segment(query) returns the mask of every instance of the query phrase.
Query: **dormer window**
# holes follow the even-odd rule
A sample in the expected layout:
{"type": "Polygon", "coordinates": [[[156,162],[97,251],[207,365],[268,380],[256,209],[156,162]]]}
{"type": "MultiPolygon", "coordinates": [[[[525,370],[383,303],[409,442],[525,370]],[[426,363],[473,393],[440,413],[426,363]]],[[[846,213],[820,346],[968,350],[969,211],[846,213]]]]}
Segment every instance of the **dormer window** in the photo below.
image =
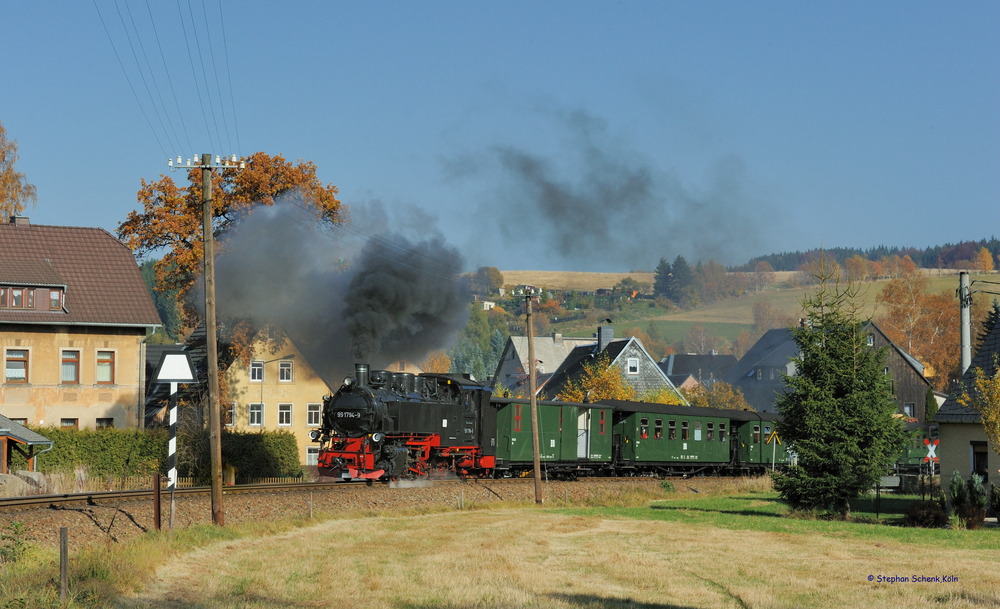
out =
{"type": "Polygon", "coordinates": [[[2,286],[0,289],[0,308],[15,309],[34,309],[34,294],[35,290],[31,288],[2,286]]]}
{"type": "Polygon", "coordinates": [[[61,310],[63,305],[63,291],[59,289],[49,289],[49,310],[61,310]]]}

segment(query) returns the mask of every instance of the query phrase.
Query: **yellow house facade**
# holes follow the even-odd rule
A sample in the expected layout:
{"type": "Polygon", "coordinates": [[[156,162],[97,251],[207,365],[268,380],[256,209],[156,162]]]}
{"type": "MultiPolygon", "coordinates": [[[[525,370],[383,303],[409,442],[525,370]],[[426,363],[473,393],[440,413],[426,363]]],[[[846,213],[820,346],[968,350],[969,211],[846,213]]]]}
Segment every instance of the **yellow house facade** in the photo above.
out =
{"type": "Polygon", "coordinates": [[[144,400],[146,339],[161,322],[131,252],[104,229],[31,225],[26,218],[15,218],[0,225],[0,355],[3,359],[3,375],[0,381],[0,413],[17,423],[35,426],[57,426],[77,428],[114,427],[123,428],[140,426],[144,400]]]}
{"type": "Polygon", "coordinates": [[[320,427],[323,397],[333,391],[328,383],[320,377],[293,343],[286,339],[278,350],[272,352],[259,343],[255,346],[249,366],[237,359],[224,373],[228,387],[228,400],[224,417],[227,427],[242,431],[285,430],[295,435],[299,449],[300,462],[306,465],[316,465],[319,445],[309,438],[309,431],[320,427]]]}

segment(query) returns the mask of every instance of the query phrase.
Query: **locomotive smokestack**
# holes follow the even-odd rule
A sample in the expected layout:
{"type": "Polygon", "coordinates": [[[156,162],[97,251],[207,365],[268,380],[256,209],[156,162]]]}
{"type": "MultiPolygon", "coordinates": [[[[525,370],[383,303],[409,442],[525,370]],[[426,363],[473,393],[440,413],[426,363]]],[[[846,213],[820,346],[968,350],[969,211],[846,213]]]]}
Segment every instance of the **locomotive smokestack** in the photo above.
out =
{"type": "Polygon", "coordinates": [[[357,384],[362,387],[367,387],[369,384],[369,367],[367,364],[355,363],[355,375],[357,384]]]}

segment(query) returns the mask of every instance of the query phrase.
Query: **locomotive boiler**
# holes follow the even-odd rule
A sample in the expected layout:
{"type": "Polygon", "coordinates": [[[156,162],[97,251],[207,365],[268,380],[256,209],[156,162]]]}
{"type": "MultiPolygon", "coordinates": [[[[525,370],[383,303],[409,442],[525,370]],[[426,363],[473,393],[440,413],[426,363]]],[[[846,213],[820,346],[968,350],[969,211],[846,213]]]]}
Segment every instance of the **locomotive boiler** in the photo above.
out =
{"type": "Polygon", "coordinates": [[[489,476],[495,464],[496,417],[490,402],[491,391],[467,376],[450,374],[412,374],[369,369],[366,364],[356,364],[354,377],[347,377],[337,392],[323,399],[322,427],[312,433],[313,440],[320,443],[318,466],[320,474],[345,479],[381,480],[423,477],[447,473],[472,476],[489,476]]]}

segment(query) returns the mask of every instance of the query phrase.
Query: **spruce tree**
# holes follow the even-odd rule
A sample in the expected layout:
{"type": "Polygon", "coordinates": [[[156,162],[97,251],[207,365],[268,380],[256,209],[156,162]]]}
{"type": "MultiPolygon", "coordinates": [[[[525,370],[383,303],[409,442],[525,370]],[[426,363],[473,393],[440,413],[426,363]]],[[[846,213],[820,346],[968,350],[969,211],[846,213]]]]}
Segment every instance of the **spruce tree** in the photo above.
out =
{"type": "Polygon", "coordinates": [[[653,291],[656,296],[661,297],[670,298],[672,290],[672,269],[670,264],[665,258],[661,258],[655,271],[653,291]]]}
{"type": "Polygon", "coordinates": [[[799,350],[794,374],[785,377],[786,389],[776,403],[783,420],[777,425],[779,434],[798,456],[798,463],[785,474],[775,474],[775,487],[783,500],[796,510],[823,510],[849,518],[851,501],[871,489],[894,461],[904,443],[902,424],[894,417],[897,409],[885,370],[885,350],[867,346],[866,322],[857,318],[856,289],[849,286],[845,289],[828,274],[822,278],[815,293],[803,302],[809,323],[792,331],[799,350]]]}

